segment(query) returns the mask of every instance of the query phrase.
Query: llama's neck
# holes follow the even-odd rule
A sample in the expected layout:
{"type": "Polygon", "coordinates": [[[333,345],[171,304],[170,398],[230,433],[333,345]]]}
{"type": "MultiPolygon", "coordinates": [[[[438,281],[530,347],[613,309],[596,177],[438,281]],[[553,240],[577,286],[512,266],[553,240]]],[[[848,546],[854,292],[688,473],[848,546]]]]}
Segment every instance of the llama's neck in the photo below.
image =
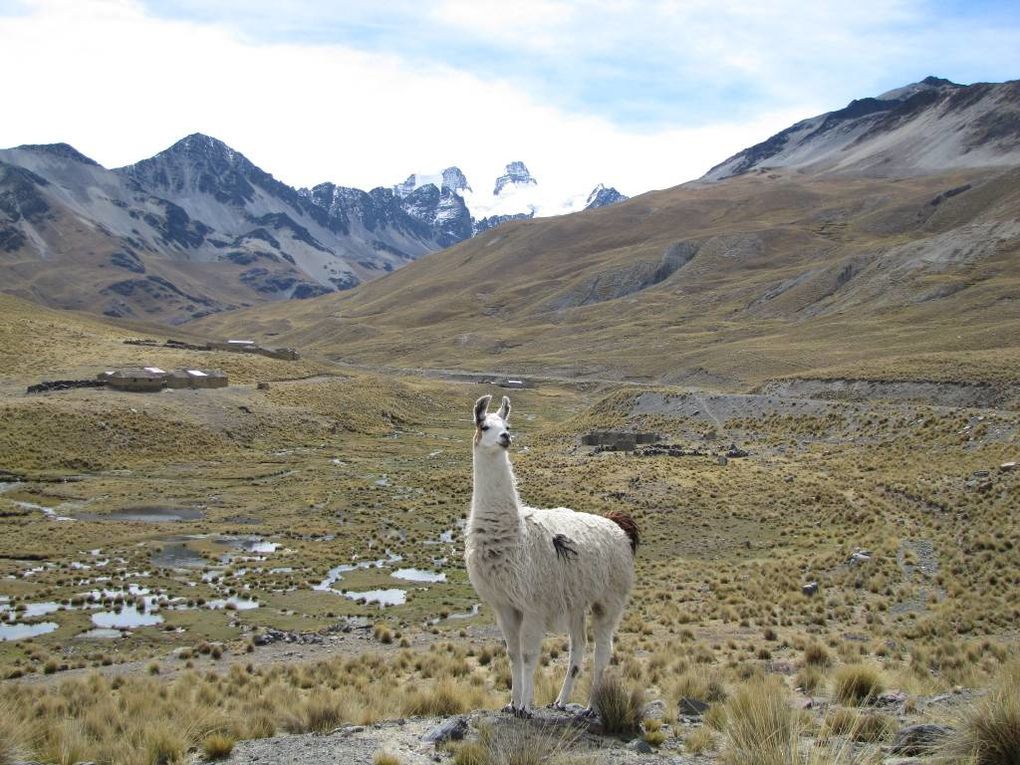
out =
{"type": "Polygon", "coordinates": [[[516,528],[520,518],[520,503],[513,471],[508,455],[504,450],[493,452],[476,448],[473,455],[473,492],[469,525],[476,526],[480,525],[491,527],[495,524],[502,526],[516,528]]]}

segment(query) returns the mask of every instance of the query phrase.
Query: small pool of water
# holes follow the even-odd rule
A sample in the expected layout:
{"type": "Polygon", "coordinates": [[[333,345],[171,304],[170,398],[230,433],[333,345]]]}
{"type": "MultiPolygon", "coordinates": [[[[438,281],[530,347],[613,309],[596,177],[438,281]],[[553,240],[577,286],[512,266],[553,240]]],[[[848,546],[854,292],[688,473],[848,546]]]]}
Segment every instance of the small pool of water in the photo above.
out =
{"type": "Polygon", "coordinates": [[[415,568],[403,568],[395,571],[391,574],[392,577],[414,582],[424,582],[429,583],[446,582],[446,577],[445,573],[428,571],[415,568]]]}
{"type": "Polygon", "coordinates": [[[204,518],[204,513],[200,509],[192,507],[152,506],[132,506],[106,513],[80,513],[76,516],[82,520],[92,520],[99,521],[114,520],[153,523],[198,520],[204,518]]]}
{"type": "Polygon", "coordinates": [[[81,633],[75,637],[85,639],[114,639],[123,637],[125,633],[118,629],[106,628],[99,628],[97,627],[81,633]]]}
{"type": "Polygon", "coordinates": [[[164,545],[162,549],[152,554],[151,558],[152,564],[163,568],[184,569],[202,568],[209,563],[201,554],[188,547],[185,543],[170,543],[164,545]]]}
{"type": "Polygon", "coordinates": [[[0,642],[15,641],[34,637],[52,632],[58,628],[58,624],[53,622],[42,622],[40,623],[0,623],[0,642]]]}
{"type": "Polygon", "coordinates": [[[347,564],[341,564],[329,570],[325,579],[317,585],[313,585],[312,589],[318,591],[336,591],[333,586],[335,583],[343,578],[343,574],[360,569],[381,568],[388,564],[399,562],[403,560],[402,556],[387,551],[388,555],[387,559],[381,559],[370,561],[362,561],[357,563],[347,564]]]}
{"type": "Polygon", "coordinates": [[[14,501],[13,504],[21,509],[41,511],[48,519],[56,521],[71,521],[75,519],[73,518],[61,515],[54,508],[45,506],[35,503],[24,501],[14,501]]]}
{"type": "Polygon", "coordinates": [[[132,605],[123,607],[119,612],[105,611],[92,614],[92,622],[99,628],[129,629],[160,624],[165,620],[159,614],[143,611],[132,605]]]}
{"type": "Polygon", "coordinates": [[[62,607],[60,603],[53,602],[26,603],[23,611],[18,611],[19,616],[26,618],[33,618],[50,614],[59,611],[62,607]]]}
{"type": "Polygon", "coordinates": [[[406,603],[406,590],[402,589],[390,588],[392,589],[380,589],[357,592],[351,591],[344,593],[345,597],[354,600],[359,600],[363,599],[368,603],[378,603],[383,606],[392,605],[400,605],[406,603]]]}
{"type": "Polygon", "coordinates": [[[213,600],[206,602],[206,607],[212,609],[226,609],[229,605],[232,609],[241,611],[248,610],[257,609],[260,605],[258,601],[237,597],[239,596],[231,596],[227,598],[213,600]]]}

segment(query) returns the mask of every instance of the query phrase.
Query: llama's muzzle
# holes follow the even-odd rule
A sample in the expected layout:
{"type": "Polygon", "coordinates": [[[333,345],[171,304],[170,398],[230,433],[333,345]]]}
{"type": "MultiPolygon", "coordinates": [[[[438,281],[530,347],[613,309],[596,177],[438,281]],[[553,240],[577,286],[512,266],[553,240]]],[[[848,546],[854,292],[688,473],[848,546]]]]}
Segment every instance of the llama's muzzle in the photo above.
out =
{"type": "Polygon", "coordinates": [[[500,445],[505,448],[509,447],[511,445],[512,441],[510,434],[507,432],[503,432],[499,438],[500,445]]]}

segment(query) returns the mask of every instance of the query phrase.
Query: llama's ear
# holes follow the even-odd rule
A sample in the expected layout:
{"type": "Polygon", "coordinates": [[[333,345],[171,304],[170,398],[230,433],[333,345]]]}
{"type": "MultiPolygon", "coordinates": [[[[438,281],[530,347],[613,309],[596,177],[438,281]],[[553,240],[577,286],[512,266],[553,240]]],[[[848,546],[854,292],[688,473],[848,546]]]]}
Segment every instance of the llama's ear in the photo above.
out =
{"type": "Polygon", "coordinates": [[[500,409],[498,410],[498,414],[504,421],[508,420],[509,415],[511,410],[511,403],[509,397],[503,395],[502,399],[502,403],[500,409]]]}
{"type": "Polygon", "coordinates": [[[474,407],[474,413],[476,425],[481,425],[485,418],[487,413],[487,408],[492,396],[490,395],[485,395],[477,400],[474,407]]]}

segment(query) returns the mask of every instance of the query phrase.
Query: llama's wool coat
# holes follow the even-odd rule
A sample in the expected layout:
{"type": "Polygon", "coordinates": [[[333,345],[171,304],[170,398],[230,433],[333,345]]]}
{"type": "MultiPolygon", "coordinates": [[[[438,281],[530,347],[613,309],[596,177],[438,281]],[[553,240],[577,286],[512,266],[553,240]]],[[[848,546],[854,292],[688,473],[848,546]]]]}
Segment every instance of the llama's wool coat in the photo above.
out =
{"type": "Polygon", "coordinates": [[[502,604],[543,619],[548,630],[563,631],[569,616],[591,609],[594,615],[606,614],[619,617],[633,582],[633,553],[628,535],[616,522],[604,517],[563,508],[537,509],[521,505],[512,468],[506,451],[483,453],[475,450],[475,491],[466,532],[465,557],[469,578],[481,598],[495,606],[502,604]]]}
{"type": "Polygon", "coordinates": [[[631,589],[633,577],[633,557],[630,540],[620,526],[606,518],[565,508],[541,509],[521,507],[517,518],[496,518],[492,512],[482,514],[467,534],[465,555],[469,577],[480,597],[493,604],[504,603],[518,610],[539,616],[550,631],[565,631],[570,614],[591,609],[597,613],[618,613],[631,589]]]}

